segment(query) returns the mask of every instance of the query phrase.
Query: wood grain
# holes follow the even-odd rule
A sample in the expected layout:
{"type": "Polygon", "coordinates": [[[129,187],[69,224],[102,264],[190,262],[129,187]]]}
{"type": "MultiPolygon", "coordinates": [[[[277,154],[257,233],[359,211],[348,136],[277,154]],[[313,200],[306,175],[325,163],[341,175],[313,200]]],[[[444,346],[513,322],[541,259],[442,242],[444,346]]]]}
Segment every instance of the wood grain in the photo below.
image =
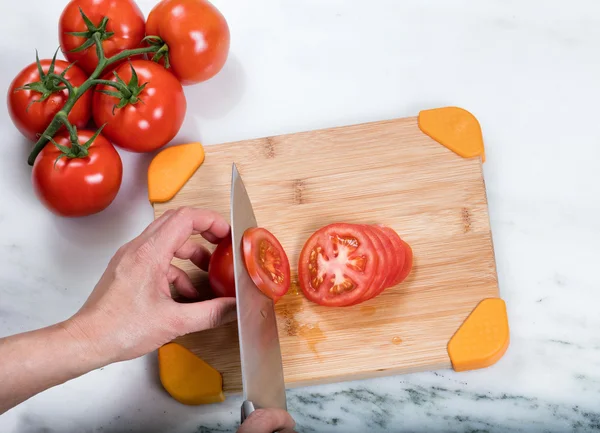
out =
{"type": "MultiPolygon", "coordinates": [[[[184,205],[214,209],[228,218],[232,161],[238,165],[254,207],[258,223],[276,235],[288,253],[292,267],[293,288],[276,306],[286,385],[290,387],[452,367],[445,347],[454,332],[481,299],[498,296],[498,286],[481,163],[479,158],[463,159],[423,134],[418,128],[416,118],[407,118],[230,143],[206,147],[206,161],[170,203],[155,204],[155,217],[169,209],[184,205]],[[295,283],[298,256],[305,240],[318,228],[331,222],[382,223],[392,227],[414,248],[415,268],[405,283],[387,290],[380,296],[358,306],[337,309],[318,306],[306,300],[295,283]]],[[[220,328],[183,337],[177,340],[223,373],[225,391],[229,393],[242,390],[236,323],[220,328]]],[[[175,264],[188,272],[196,284],[205,285],[205,273],[177,259],[175,264]]]]}

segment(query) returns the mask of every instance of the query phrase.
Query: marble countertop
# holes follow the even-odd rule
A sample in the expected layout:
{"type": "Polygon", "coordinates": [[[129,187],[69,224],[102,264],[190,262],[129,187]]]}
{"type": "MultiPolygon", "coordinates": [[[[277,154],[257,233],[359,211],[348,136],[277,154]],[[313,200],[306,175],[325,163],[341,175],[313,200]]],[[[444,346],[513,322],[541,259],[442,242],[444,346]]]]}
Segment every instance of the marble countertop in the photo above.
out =
{"type": "MultiPolygon", "coordinates": [[[[507,302],[512,344],[504,358],[490,369],[461,373],[442,371],[292,390],[288,393],[290,411],[298,422],[298,432],[355,432],[448,431],[529,432],[600,431],[600,278],[596,273],[600,257],[600,173],[597,166],[600,155],[600,3],[594,0],[469,1],[323,0],[215,0],[228,20],[232,33],[231,55],[223,71],[211,81],[187,89],[188,115],[176,141],[200,140],[206,144],[413,115],[422,109],[456,104],[476,114],[483,128],[487,159],[484,168],[501,294],[507,302]]],[[[30,147],[12,126],[4,104],[0,104],[0,194],[0,336],[45,326],[69,317],[85,300],[115,250],[149,224],[153,214],[146,198],[145,173],[150,157],[121,152],[125,166],[124,184],[113,206],[99,215],[73,221],[54,217],[33,196],[26,156],[30,147]]],[[[155,354],[143,358],[108,366],[36,396],[0,417],[1,432],[232,432],[238,421],[240,398],[232,398],[215,407],[185,407],[170,399],[157,382],[155,354]]],[[[36,47],[45,58],[57,48],[57,22],[64,0],[30,0],[0,4],[1,51],[0,88],[5,91],[16,72],[34,59],[36,47]]],[[[146,15],[156,0],[141,0],[140,4],[146,15]]]]}

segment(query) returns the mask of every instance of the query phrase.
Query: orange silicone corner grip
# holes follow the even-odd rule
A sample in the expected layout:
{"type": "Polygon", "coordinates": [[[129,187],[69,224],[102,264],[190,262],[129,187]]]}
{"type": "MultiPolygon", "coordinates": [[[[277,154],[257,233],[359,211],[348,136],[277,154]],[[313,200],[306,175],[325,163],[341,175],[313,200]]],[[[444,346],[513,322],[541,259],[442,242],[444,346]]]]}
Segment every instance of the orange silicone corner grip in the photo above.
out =
{"type": "Polygon", "coordinates": [[[485,153],[481,128],[479,123],[475,116],[468,111],[458,107],[444,107],[420,111],[418,117],[418,124],[421,131],[457,154],[465,158],[481,156],[483,163],[485,160],[485,153]]]}
{"type": "Polygon", "coordinates": [[[481,301],[474,309],[450,340],[447,347],[454,371],[464,371],[489,367],[498,361],[505,353],[509,344],[509,329],[505,302],[498,298],[488,298],[481,301]]]}
{"type": "Polygon", "coordinates": [[[148,195],[150,203],[165,202],[173,198],[205,160],[205,154],[202,144],[196,142],[168,147],[156,155],[151,162],[148,169],[148,195]]]}
{"type": "Polygon", "coordinates": [[[176,400],[183,404],[192,405],[210,404],[223,402],[225,398],[222,388],[223,383],[221,374],[200,358],[184,347],[176,343],[168,343],[158,349],[159,376],[162,384],[166,391],[176,400]]]}

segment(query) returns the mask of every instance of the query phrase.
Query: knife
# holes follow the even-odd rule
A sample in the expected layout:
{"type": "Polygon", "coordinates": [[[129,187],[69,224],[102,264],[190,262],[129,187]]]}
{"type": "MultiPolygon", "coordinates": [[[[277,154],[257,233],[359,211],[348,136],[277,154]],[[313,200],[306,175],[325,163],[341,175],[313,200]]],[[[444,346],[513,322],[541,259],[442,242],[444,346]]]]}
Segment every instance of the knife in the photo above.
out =
{"type": "Polygon", "coordinates": [[[279,408],[287,410],[281,353],[273,301],[258,289],[247,272],[242,254],[242,237],[247,228],[258,227],[250,199],[236,166],[235,162],[232,167],[231,200],[231,229],[235,287],[237,302],[237,316],[244,402],[241,408],[241,419],[242,423],[257,408],[279,408]]]}

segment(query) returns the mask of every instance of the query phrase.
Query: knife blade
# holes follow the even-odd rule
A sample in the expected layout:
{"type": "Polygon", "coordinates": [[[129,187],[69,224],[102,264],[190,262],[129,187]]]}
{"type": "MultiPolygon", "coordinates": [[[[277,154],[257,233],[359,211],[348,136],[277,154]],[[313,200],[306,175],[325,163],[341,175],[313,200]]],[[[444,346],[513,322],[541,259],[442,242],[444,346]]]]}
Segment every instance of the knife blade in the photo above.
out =
{"type": "Polygon", "coordinates": [[[235,163],[232,166],[231,197],[231,226],[232,246],[237,304],[237,317],[244,402],[242,406],[242,422],[254,410],[260,408],[279,408],[287,410],[281,353],[273,301],[258,289],[247,272],[242,253],[242,237],[247,228],[258,227],[251,202],[235,163]]]}

